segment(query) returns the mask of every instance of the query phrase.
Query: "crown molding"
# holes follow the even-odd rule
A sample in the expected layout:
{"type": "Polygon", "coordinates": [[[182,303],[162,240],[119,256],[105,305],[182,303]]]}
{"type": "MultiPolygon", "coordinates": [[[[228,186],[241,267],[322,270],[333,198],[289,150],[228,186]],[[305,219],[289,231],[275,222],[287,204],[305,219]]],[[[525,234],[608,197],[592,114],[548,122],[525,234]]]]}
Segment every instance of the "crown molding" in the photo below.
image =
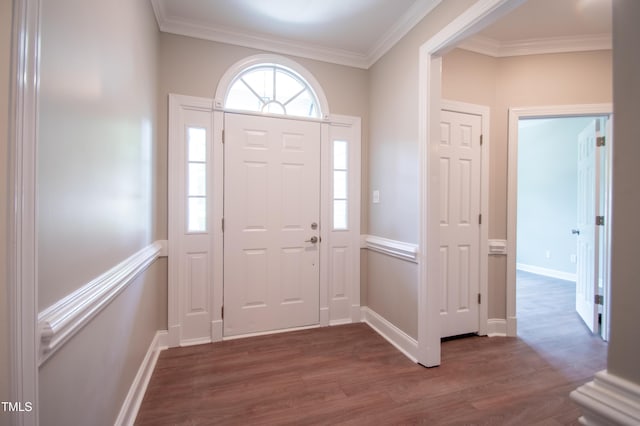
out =
{"type": "Polygon", "coordinates": [[[330,48],[257,33],[245,32],[239,32],[228,28],[204,26],[169,16],[162,0],[152,0],[152,5],[160,31],[185,36],[246,47],[282,54],[295,56],[363,69],[367,69],[371,66],[387,52],[418,23],[443,0],[417,0],[402,16],[376,43],[368,53],[363,53],[340,49],[330,48]]]}
{"type": "Polygon", "coordinates": [[[481,36],[475,36],[460,43],[459,48],[494,57],[505,57],[541,54],[562,53],[601,50],[612,50],[612,39],[611,34],[596,34],[598,35],[575,36],[544,38],[525,39],[506,42],[501,42],[497,40],[481,36]]]}
{"type": "Polygon", "coordinates": [[[368,64],[367,69],[376,62],[396,44],[416,25],[436,7],[443,1],[441,0],[425,0],[423,1],[416,1],[402,16],[393,26],[390,30],[385,33],[375,44],[367,56],[368,64]]]}

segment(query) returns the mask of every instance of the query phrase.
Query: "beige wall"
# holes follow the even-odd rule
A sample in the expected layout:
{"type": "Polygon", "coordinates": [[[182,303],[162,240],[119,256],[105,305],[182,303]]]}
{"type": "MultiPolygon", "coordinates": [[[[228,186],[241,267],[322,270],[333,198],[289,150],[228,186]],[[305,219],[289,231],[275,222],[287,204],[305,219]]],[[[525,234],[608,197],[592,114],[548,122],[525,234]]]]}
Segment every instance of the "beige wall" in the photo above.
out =
{"type": "Polygon", "coordinates": [[[640,179],[638,164],[640,157],[640,145],[638,135],[638,119],[640,100],[640,51],[637,44],[640,39],[640,3],[636,0],[618,0],[613,3],[613,17],[614,29],[613,34],[614,103],[613,191],[611,298],[611,328],[607,368],[610,373],[640,385],[640,369],[637,364],[640,357],[640,342],[638,328],[640,321],[640,311],[637,306],[640,296],[640,287],[638,278],[640,274],[637,247],[640,240],[640,227],[637,220],[640,209],[640,190],[638,186],[640,179]]]}
{"type": "MultiPolygon", "coordinates": [[[[0,114],[0,401],[9,401],[9,379],[10,375],[9,364],[9,310],[7,289],[7,261],[8,235],[7,231],[8,195],[8,118],[11,53],[11,29],[12,1],[4,0],[0,2],[0,59],[0,114]]],[[[0,424],[4,424],[4,415],[0,412],[0,424]]]]}
{"type": "MultiPolygon", "coordinates": [[[[369,193],[375,189],[380,190],[380,204],[372,204],[369,199],[365,210],[369,210],[369,234],[411,243],[418,243],[418,191],[418,81],[419,49],[421,45],[472,4],[476,0],[448,0],[441,3],[375,64],[369,69],[369,108],[370,112],[369,147],[369,193]]],[[[406,333],[415,337],[417,333],[417,271],[416,265],[394,258],[385,259],[385,281],[376,275],[380,255],[369,253],[367,274],[369,282],[366,292],[369,306],[375,305],[374,311],[393,322],[406,333]],[[392,292],[395,288],[402,289],[398,296],[392,292]]]]}
{"type": "Polygon", "coordinates": [[[38,146],[39,260],[39,310],[45,308],[126,258],[152,241],[154,183],[152,179],[154,141],[155,137],[157,27],[148,2],[79,2],[64,0],[42,3],[41,43],[40,121],[38,146]]]}
{"type": "Polygon", "coordinates": [[[418,316],[416,295],[418,278],[418,264],[411,262],[397,259],[387,255],[370,250],[367,256],[368,268],[367,306],[413,338],[418,339],[418,316]]]}
{"type": "MultiPolygon", "coordinates": [[[[209,98],[214,98],[220,78],[233,64],[249,56],[265,52],[248,48],[170,34],[161,33],[159,69],[159,135],[162,170],[163,176],[159,176],[163,185],[157,189],[161,197],[166,197],[166,170],[168,101],[168,94],[172,93],[209,98]]],[[[332,114],[357,116],[362,118],[362,137],[363,163],[362,167],[363,199],[366,195],[367,170],[368,110],[368,74],[366,70],[295,57],[290,57],[308,70],[318,81],[325,93],[332,114]]],[[[160,204],[161,217],[159,218],[157,232],[161,235],[167,236],[167,202],[164,198],[160,204]]],[[[367,218],[366,209],[362,210],[361,220],[363,233],[367,231],[367,218]]]]}
{"type": "Polygon", "coordinates": [[[112,302],[88,326],[83,329],[40,368],[39,379],[39,412],[41,425],[84,425],[101,426],[113,425],[154,334],[158,330],[166,327],[166,313],[158,308],[166,305],[166,294],[157,291],[159,287],[167,288],[166,259],[157,261],[112,302]]]}
{"type": "MultiPolygon", "coordinates": [[[[485,105],[491,107],[489,222],[489,238],[505,239],[507,223],[507,146],[508,108],[576,104],[607,103],[612,102],[612,60],[611,51],[602,51],[495,58],[456,48],[443,57],[443,98],[485,105]]],[[[489,264],[489,318],[506,318],[506,260],[492,257],[489,264]]]]}
{"type": "MultiPolygon", "coordinates": [[[[38,185],[39,217],[39,255],[38,274],[39,309],[45,308],[115,265],[154,240],[154,197],[158,189],[154,177],[156,170],[157,57],[159,34],[150,3],[130,0],[88,1],[59,0],[41,3],[41,69],[38,185]]],[[[143,273],[104,310],[39,368],[39,415],[42,424],[113,424],[147,349],[157,330],[166,329],[166,260],[159,260],[143,273]]]]}

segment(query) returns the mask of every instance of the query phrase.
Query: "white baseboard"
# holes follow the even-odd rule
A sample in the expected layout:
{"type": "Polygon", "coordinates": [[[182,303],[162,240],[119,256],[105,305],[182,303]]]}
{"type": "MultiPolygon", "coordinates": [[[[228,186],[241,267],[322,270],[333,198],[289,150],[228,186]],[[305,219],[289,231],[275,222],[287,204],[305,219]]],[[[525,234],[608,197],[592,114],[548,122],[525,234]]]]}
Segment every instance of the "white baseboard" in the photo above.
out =
{"type": "Polygon", "coordinates": [[[212,342],[216,342],[224,340],[223,339],[223,320],[215,320],[211,322],[211,336],[212,342]]]}
{"type": "Polygon", "coordinates": [[[350,318],[346,318],[344,319],[332,320],[329,322],[329,326],[335,326],[349,324],[353,323],[353,322],[350,318]]]}
{"type": "Polygon", "coordinates": [[[360,322],[362,319],[362,314],[361,307],[359,304],[355,305],[355,304],[351,306],[351,322],[353,323],[360,322]]]}
{"type": "Polygon", "coordinates": [[[417,362],[418,345],[416,340],[411,337],[374,311],[367,307],[362,307],[362,321],[366,323],[412,361],[417,362]]]}
{"type": "Polygon", "coordinates": [[[115,424],[121,426],[134,424],[139,409],[143,399],[158,358],[161,351],[167,348],[166,342],[168,334],[167,331],[158,331],[153,339],[143,360],[126,397],[120,411],[115,424]]]}
{"type": "Polygon", "coordinates": [[[499,337],[497,336],[503,337],[507,336],[507,321],[504,319],[487,319],[487,336],[492,337],[499,337]]]}
{"type": "Polygon", "coordinates": [[[168,329],[168,336],[163,340],[165,340],[168,347],[179,347],[180,345],[181,327],[180,325],[173,325],[175,326],[170,326],[168,329]]]}
{"type": "Polygon", "coordinates": [[[582,409],[583,415],[580,419],[581,423],[588,426],[603,425],[640,425],[640,385],[634,383],[613,375],[604,370],[595,374],[594,380],[585,384],[572,392],[571,397],[582,409]]]}
{"type": "Polygon", "coordinates": [[[527,264],[517,263],[516,269],[519,270],[553,278],[575,282],[577,278],[576,273],[570,273],[562,271],[555,270],[527,264]]]}
{"type": "Polygon", "coordinates": [[[328,326],[330,323],[330,317],[329,308],[327,307],[321,307],[320,310],[320,326],[328,326]]]}
{"type": "Polygon", "coordinates": [[[511,337],[516,337],[517,335],[517,317],[507,317],[506,324],[506,336],[511,337]]]}
{"type": "Polygon", "coordinates": [[[276,334],[298,331],[318,328],[323,326],[317,324],[313,325],[297,327],[282,329],[263,331],[231,336],[227,336],[223,337],[223,341],[241,339],[252,337],[262,336],[276,334]]]}

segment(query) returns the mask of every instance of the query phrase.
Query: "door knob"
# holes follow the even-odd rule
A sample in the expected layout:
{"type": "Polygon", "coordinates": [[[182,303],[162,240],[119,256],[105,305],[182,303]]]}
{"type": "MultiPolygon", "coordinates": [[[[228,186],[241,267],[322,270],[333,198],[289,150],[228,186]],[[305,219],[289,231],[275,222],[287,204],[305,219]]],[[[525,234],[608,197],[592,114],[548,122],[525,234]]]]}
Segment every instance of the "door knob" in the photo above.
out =
{"type": "Polygon", "coordinates": [[[572,234],[577,235],[581,234],[580,233],[580,230],[578,229],[572,229],[572,234]]]}
{"type": "Polygon", "coordinates": [[[305,242],[309,242],[313,244],[316,244],[318,241],[318,237],[316,236],[312,236],[309,240],[305,240],[305,242]]]}

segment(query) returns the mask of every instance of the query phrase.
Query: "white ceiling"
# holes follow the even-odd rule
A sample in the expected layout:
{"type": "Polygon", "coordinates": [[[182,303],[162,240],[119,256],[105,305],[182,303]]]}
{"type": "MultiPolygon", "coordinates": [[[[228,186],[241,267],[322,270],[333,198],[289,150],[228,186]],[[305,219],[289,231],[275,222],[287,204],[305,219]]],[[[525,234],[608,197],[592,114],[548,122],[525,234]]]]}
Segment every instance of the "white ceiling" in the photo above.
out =
{"type": "MultiPolygon", "coordinates": [[[[367,69],[396,43],[442,0],[151,0],[160,29],[167,32],[315,59],[367,69]]],[[[543,53],[530,50],[534,47],[550,52],[561,51],[603,49],[610,48],[611,16],[611,0],[530,0],[510,14],[472,39],[464,43],[462,47],[495,56],[506,56],[514,54],[543,53]]]]}
{"type": "Polygon", "coordinates": [[[442,0],[151,0],[159,26],[162,31],[229,43],[363,68],[368,68],[434,8],[442,0]]]}

